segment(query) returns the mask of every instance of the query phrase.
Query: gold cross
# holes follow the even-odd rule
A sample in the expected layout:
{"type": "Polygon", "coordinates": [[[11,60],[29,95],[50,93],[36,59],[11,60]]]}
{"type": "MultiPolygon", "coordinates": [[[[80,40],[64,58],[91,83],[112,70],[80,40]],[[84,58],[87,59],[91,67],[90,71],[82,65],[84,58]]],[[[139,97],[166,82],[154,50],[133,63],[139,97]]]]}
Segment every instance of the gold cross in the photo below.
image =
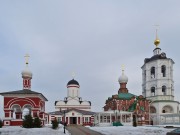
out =
{"type": "Polygon", "coordinates": [[[124,71],[125,66],[123,65],[121,65],[122,71],[124,71]]]}
{"type": "Polygon", "coordinates": [[[27,54],[24,56],[25,58],[26,65],[28,65],[28,61],[30,56],[27,54]]]}
{"type": "Polygon", "coordinates": [[[158,39],[158,33],[157,35],[158,31],[158,30],[160,26],[160,25],[156,24],[152,26],[156,27],[156,39],[158,39]]]}

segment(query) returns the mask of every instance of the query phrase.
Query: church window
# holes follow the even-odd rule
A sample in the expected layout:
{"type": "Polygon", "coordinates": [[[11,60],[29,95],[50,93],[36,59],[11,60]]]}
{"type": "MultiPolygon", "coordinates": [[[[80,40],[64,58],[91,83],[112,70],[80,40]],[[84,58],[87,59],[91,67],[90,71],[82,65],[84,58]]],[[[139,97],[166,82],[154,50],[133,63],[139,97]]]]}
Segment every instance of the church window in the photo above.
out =
{"type": "Polygon", "coordinates": [[[25,85],[27,85],[27,80],[25,80],[25,85]]]}
{"type": "Polygon", "coordinates": [[[154,96],[155,96],[155,87],[151,87],[151,95],[154,96]]]}
{"type": "Polygon", "coordinates": [[[57,117],[57,121],[60,122],[61,121],[61,117],[57,117]]]}
{"type": "Polygon", "coordinates": [[[162,91],[163,95],[166,95],[166,86],[162,86],[162,91]]]}
{"type": "Polygon", "coordinates": [[[163,110],[162,113],[165,113],[167,111],[163,110]]]}
{"type": "Polygon", "coordinates": [[[161,72],[163,77],[166,77],[166,67],[167,66],[163,65],[161,67],[161,72]]]}
{"type": "Polygon", "coordinates": [[[155,67],[151,67],[151,78],[155,78],[155,67]]]}
{"type": "Polygon", "coordinates": [[[88,122],[88,117],[85,117],[85,122],[88,122]]]}

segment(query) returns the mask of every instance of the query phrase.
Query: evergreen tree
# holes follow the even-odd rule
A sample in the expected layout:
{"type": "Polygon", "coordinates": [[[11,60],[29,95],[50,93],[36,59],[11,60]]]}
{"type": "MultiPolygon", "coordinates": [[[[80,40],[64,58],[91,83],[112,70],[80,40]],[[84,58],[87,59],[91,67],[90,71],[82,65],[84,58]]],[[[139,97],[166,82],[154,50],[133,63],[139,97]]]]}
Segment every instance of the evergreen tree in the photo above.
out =
{"type": "Polygon", "coordinates": [[[21,125],[25,128],[33,128],[33,119],[31,115],[25,115],[23,121],[23,125],[21,125]]]}
{"type": "Polygon", "coordinates": [[[42,127],[41,124],[41,119],[40,121],[39,117],[37,117],[34,119],[33,126],[34,128],[38,128],[42,127]]]}
{"type": "Polygon", "coordinates": [[[58,122],[56,118],[52,121],[52,128],[54,129],[58,128],[58,122]]]}
{"type": "Polygon", "coordinates": [[[2,120],[0,120],[0,128],[2,128],[3,124],[2,120]]]}

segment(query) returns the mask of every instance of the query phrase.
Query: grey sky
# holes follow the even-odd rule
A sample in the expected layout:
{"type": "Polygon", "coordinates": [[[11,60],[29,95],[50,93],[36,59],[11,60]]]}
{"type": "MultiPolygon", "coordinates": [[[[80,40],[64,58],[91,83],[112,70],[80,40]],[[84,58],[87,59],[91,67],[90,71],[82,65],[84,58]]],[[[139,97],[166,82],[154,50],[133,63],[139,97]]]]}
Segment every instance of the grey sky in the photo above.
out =
{"type": "MultiPolygon", "coordinates": [[[[30,60],[29,68],[33,73],[32,86],[32,90],[43,93],[49,100],[46,105],[46,112],[54,111],[54,101],[62,99],[67,95],[66,88],[67,82],[72,79],[71,75],[73,71],[77,74],[75,78],[80,84],[80,94],[83,99],[92,101],[92,110],[97,111],[101,111],[106,99],[112,95],[117,93],[119,88],[118,79],[121,73],[121,65],[125,64],[125,73],[129,79],[127,86],[130,92],[139,95],[142,93],[141,83],[142,83],[141,68],[145,57],[151,57],[153,54],[155,34],[155,29],[154,24],[159,24],[160,26],[158,33],[161,42],[159,47],[171,58],[175,61],[174,70],[175,91],[176,99],[180,98],[179,82],[180,78],[179,70],[180,66],[179,58],[180,56],[179,49],[180,37],[180,0],[143,0],[145,1],[137,0],[126,1],[118,0],[55,0],[51,1],[45,0],[37,0],[27,1],[21,0],[13,1],[4,1],[0,0],[0,5],[0,92],[18,90],[22,89],[22,84],[21,71],[25,68],[24,55],[29,52],[30,60]]],[[[3,107],[3,101],[1,96],[1,111],[3,107]]]]}

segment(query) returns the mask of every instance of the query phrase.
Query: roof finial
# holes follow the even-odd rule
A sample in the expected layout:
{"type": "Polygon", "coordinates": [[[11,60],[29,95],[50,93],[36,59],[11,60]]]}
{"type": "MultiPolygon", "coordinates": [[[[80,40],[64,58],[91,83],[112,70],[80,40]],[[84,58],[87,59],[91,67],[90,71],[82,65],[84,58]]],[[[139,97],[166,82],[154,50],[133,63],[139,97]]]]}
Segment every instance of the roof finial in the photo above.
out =
{"type": "Polygon", "coordinates": [[[75,76],[75,72],[72,72],[72,77],[74,80],[75,76]]]}
{"type": "Polygon", "coordinates": [[[154,42],[154,43],[156,47],[157,48],[160,43],[160,41],[158,37],[158,29],[159,25],[154,25],[156,28],[156,38],[154,42]]]}
{"type": "Polygon", "coordinates": [[[125,65],[121,65],[122,70],[122,74],[124,74],[125,65]]]}
{"type": "Polygon", "coordinates": [[[23,57],[25,57],[26,66],[28,66],[29,62],[27,61],[29,61],[29,57],[31,57],[27,54],[23,57]]]}

